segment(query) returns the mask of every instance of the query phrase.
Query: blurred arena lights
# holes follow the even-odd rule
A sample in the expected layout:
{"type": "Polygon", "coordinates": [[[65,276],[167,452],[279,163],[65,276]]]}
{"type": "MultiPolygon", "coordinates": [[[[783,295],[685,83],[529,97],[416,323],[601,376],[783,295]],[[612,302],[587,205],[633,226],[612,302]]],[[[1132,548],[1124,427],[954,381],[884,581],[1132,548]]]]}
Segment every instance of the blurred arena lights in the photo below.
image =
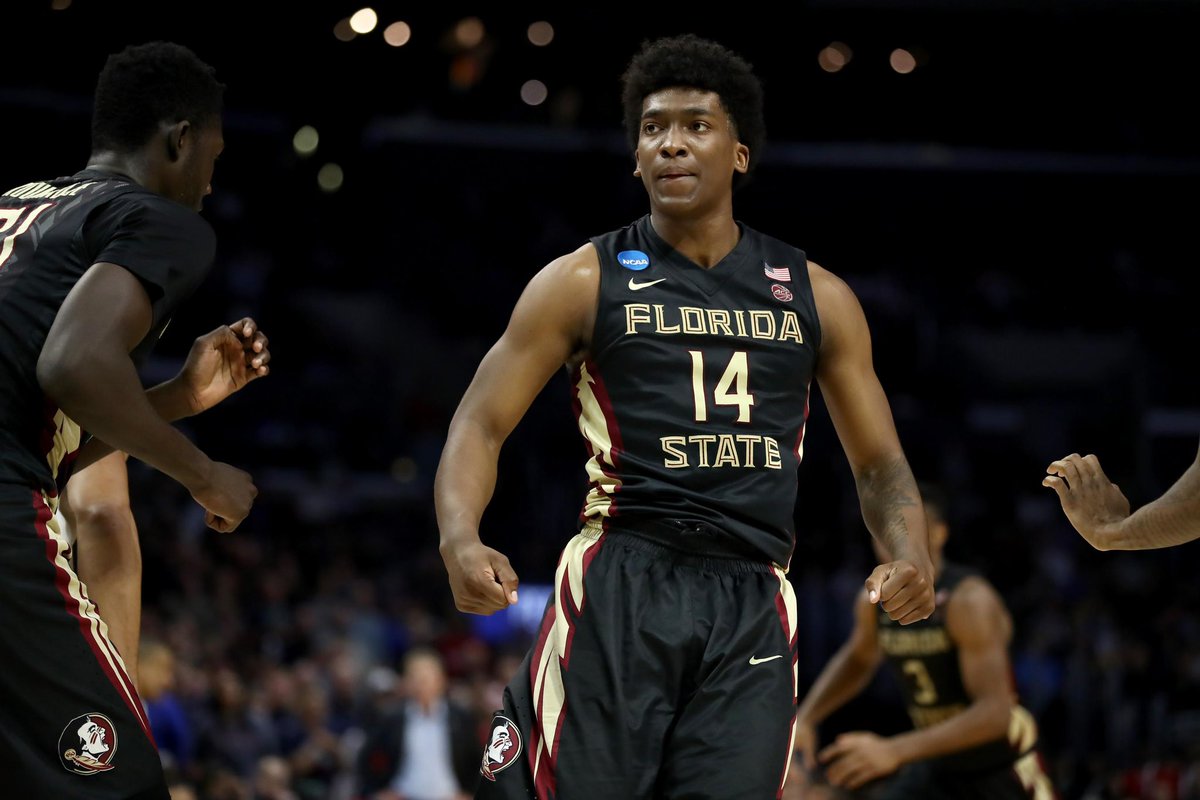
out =
{"type": "Polygon", "coordinates": [[[454,39],[459,46],[466,49],[477,47],[484,40],[485,30],[483,22],[477,17],[468,17],[457,23],[454,32],[454,39]]]}
{"type": "Polygon", "coordinates": [[[353,14],[350,18],[350,25],[353,31],[358,34],[367,34],[374,30],[378,23],[378,17],[375,11],[369,7],[364,7],[353,14]]]}
{"type": "Polygon", "coordinates": [[[384,31],[384,39],[387,44],[394,47],[402,47],[410,41],[411,37],[411,28],[407,22],[400,21],[389,24],[384,31]]]}
{"type": "Polygon", "coordinates": [[[483,77],[483,66],[477,57],[467,54],[456,57],[451,63],[449,76],[450,82],[456,89],[467,89],[473,86],[483,77]]]}
{"type": "Polygon", "coordinates": [[[522,85],[520,94],[523,101],[527,104],[533,106],[541,105],[547,99],[548,93],[546,85],[539,80],[529,80],[522,85]]]}
{"type": "Polygon", "coordinates": [[[333,31],[334,36],[340,41],[347,42],[355,38],[357,35],[353,29],[349,18],[344,18],[335,24],[333,31]]]}
{"type": "Polygon", "coordinates": [[[293,146],[296,153],[302,157],[306,157],[313,154],[317,149],[319,142],[319,135],[317,130],[313,126],[305,125],[298,130],[293,138],[293,146]]]}
{"type": "Polygon", "coordinates": [[[916,57],[908,50],[903,48],[896,48],[890,55],[889,61],[891,66],[897,73],[904,74],[908,74],[914,71],[917,65],[916,57]]]}
{"type": "Polygon", "coordinates": [[[344,174],[342,169],[337,163],[328,163],[321,167],[317,176],[318,185],[324,191],[328,193],[336,192],[342,187],[344,180],[344,174]]]}
{"type": "Polygon", "coordinates": [[[418,466],[416,461],[412,457],[404,456],[394,460],[391,469],[391,474],[394,480],[400,483],[406,483],[410,482],[416,478],[418,474],[418,466]]]}
{"type": "Polygon", "coordinates": [[[835,73],[841,70],[849,63],[853,56],[852,50],[845,44],[839,41],[835,41],[821,50],[818,56],[818,63],[825,72],[835,73]]]}
{"type": "Polygon", "coordinates": [[[529,40],[534,46],[543,47],[548,45],[553,41],[554,35],[554,28],[548,21],[537,21],[528,26],[527,35],[529,40]]]}

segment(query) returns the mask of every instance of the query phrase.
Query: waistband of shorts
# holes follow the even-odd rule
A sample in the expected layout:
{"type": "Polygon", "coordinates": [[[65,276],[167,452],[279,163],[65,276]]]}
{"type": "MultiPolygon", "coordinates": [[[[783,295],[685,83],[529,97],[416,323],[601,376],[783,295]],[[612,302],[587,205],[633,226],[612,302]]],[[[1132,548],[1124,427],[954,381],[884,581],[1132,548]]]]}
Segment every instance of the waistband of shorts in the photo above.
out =
{"type": "Polygon", "coordinates": [[[587,520],[579,533],[596,539],[603,537],[618,540],[623,545],[659,558],[667,559],[676,564],[725,574],[772,573],[783,568],[763,556],[755,555],[749,546],[735,539],[712,525],[674,520],[647,519],[634,521],[609,522],[607,526],[596,520],[587,520]]]}

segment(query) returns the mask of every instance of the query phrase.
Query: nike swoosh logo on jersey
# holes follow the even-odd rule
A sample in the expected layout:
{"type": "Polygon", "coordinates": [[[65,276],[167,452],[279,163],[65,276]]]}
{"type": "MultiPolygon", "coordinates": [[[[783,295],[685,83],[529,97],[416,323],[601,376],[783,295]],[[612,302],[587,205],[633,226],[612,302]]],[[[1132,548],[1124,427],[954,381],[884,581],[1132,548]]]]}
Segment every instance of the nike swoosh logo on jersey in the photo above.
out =
{"type": "Polygon", "coordinates": [[[769,657],[763,658],[750,657],[749,662],[750,665],[755,665],[783,658],[782,654],[778,654],[769,657]]]}
{"type": "Polygon", "coordinates": [[[637,291],[649,287],[666,280],[666,278],[659,279],[642,283],[638,283],[631,277],[628,283],[629,290],[637,291]]]}

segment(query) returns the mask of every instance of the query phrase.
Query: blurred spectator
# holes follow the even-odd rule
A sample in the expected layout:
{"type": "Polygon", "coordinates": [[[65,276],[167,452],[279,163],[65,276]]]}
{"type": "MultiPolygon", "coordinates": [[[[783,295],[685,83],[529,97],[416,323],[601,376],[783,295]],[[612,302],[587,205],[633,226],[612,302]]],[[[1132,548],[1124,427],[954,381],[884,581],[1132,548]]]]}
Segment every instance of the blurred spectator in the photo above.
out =
{"type": "Polygon", "coordinates": [[[271,756],[263,758],[259,761],[254,780],[254,800],[299,800],[298,795],[291,790],[291,770],[287,761],[278,757],[271,756]]]}
{"type": "Polygon", "coordinates": [[[185,773],[192,759],[195,737],[192,721],[175,692],[175,655],[166,643],[150,637],[143,637],[140,646],[138,688],[161,757],[166,768],[175,768],[185,773]]]}
{"type": "Polygon", "coordinates": [[[399,710],[392,714],[370,735],[359,756],[360,793],[373,800],[464,800],[473,794],[478,780],[482,750],[475,719],[471,712],[450,701],[447,695],[447,681],[441,657],[433,650],[418,648],[405,657],[404,678],[407,698],[399,710]]]}

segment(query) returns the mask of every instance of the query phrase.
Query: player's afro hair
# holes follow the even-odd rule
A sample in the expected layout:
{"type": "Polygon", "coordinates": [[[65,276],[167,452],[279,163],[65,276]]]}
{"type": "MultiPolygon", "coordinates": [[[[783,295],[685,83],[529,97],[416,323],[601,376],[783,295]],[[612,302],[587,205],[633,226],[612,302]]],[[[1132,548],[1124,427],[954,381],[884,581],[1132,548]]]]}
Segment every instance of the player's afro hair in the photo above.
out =
{"type": "MultiPolygon", "coordinates": [[[[753,169],[760,156],[765,139],[762,84],[747,61],[718,43],[688,34],[645,42],[622,76],[624,120],[627,135],[632,149],[637,147],[644,98],[661,89],[676,87],[695,88],[717,94],[725,111],[729,114],[738,140],[749,148],[749,168],[753,169]]],[[[735,177],[735,187],[744,176],[739,173],[735,177]]]]}
{"type": "Polygon", "coordinates": [[[220,116],[225,86],[216,80],[213,70],[186,47],[166,42],[153,42],[129,47],[109,57],[99,77],[95,94],[92,124],[92,152],[108,150],[126,151],[141,148],[163,122],[171,124],[186,120],[199,127],[216,122],[220,116]]]}

